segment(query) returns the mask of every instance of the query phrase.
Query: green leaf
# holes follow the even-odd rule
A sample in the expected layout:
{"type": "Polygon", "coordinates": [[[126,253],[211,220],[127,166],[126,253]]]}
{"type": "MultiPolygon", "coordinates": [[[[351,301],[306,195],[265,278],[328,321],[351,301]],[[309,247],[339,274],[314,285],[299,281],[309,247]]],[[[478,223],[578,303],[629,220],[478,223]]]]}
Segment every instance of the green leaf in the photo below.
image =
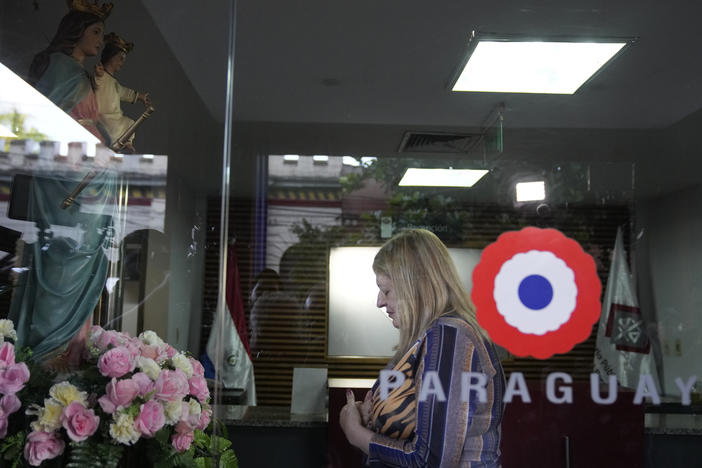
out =
{"type": "Polygon", "coordinates": [[[219,463],[219,468],[238,468],[238,460],[236,456],[232,450],[227,450],[220,456],[219,463]]]}
{"type": "Polygon", "coordinates": [[[215,468],[214,461],[211,457],[199,457],[194,459],[198,468],[215,468]]]}
{"type": "Polygon", "coordinates": [[[227,450],[231,445],[231,441],[214,435],[211,439],[211,443],[210,447],[213,454],[218,454],[223,452],[227,450]]]}
{"type": "Polygon", "coordinates": [[[180,453],[174,452],[169,456],[154,465],[154,468],[198,468],[197,464],[190,453],[186,452],[180,453]]]}
{"type": "MultiPolygon", "coordinates": [[[[23,448],[26,434],[23,430],[8,436],[2,441],[0,448],[0,453],[2,453],[2,459],[11,462],[11,467],[17,467],[23,460],[23,448]]],[[[5,466],[5,464],[0,462],[0,466],[5,466]]]]}
{"type": "Polygon", "coordinates": [[[124,447],[120,445],[114,445],[110,443],[99,443],[88,440],[88,441],[77,443],[73,442],[69,444],[68,457],[65,468],[84,468],[88,467],[117,468],[119,465],[124,453],[124,447]]]}
{"type": "Polygon", "coordinates": [[[193,443],[199,448],[206,450],[210,445],[210,437],[204,431],[200,430],[194,430],[194,438],[193,443]]]}

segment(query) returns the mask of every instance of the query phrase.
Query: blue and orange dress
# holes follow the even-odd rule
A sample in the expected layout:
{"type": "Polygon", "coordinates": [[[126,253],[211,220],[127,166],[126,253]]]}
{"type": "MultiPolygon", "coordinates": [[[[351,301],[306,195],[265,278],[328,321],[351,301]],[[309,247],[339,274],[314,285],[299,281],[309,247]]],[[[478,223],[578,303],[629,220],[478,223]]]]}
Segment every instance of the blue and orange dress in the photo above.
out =
{"type": "Polygon", "coordinates": [[[457,316],[449,315],[438,319],[392,368],[403,373],[405,379],[402,385],[390,391],[386,399],[380,399],[379,382],[374,383],[370,426],[374,433],[369,448],[368,466],[375,467],[500,467],[500,427],[504,410],[503,400],[505,379],[494,345],[482,337],[469,323],[457,316]],[[486,378],[483,402],[474,391],[463,394],[462,385],[466,383],[463,376],[465,372],[482,373],[486,378]],[[433,389],[422,402],[419,397],[423,382],[430,370],[439,378],[428,387],[433,389]]]}

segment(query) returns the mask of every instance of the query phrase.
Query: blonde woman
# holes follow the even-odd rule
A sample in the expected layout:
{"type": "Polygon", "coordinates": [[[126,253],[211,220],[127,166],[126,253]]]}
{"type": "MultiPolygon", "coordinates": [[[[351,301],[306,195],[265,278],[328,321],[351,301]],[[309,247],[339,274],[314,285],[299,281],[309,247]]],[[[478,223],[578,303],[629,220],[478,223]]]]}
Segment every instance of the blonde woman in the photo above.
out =
{"type": "Polygon", "coordinates": [[[401,232],[385,244],[376,255],[373,266],[379,291],[376,306],[384,307],[393,324],[400,332],[400,342],[397,352],[363,402],[354,402],[352,394],[347,392],[348,403],[341,411],[340,424],[349,442],[367,454],[369,466],[386,467],[496,467],[500,465],[500,426],[503,414],[504,374],[494,347],[476,321],[472,302],[461,284],[454,265],[444,244],[431,232],[419,229],[401,232]]]}

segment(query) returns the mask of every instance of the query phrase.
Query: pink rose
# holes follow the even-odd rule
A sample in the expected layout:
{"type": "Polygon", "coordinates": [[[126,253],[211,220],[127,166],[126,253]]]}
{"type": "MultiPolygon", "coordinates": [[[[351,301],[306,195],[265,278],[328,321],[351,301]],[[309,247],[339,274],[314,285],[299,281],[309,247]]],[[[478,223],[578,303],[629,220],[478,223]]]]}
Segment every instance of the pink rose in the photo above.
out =
{"type": "Polygon", "coordinates": [[[189,381],[189,389],[190,393],[194,396],[201,402],[205,402],[209,398],[210,394],[207,384],[206,378],[198,375],[193,375],[189,381]]]}
{"type": "Polygon", "coordinates": [[[24,456],[31,466],[39,466],[43,460],[52,459],[63,453],[65,445],[56,432],[32,431],[27,437],[24,452],[24,456]]]}
{"type": "Polygon", "coordinates": [[[200,430],[204,430],[208,427],[211,420],[212,413],[212,409],[208,408],[203,408],[200,418],[200,420],[196,428],[200,430]]]}
{"type": "Polygon", "coordinates": [[[129,351],[131,355],[133,360],[141,356],[142,350],[142,345],[141,341],[135,338],[131,338],[126,341],[124,345],[129,351]]]}
{"type": "Polygon", "coordinates": [[[166,345],[166,349],[165,350],[166,354],[169,359],[173,357],[178,351],[170,345],[166,345]]]}
{"type": "Polygon", "coordinates": [[[5,368],[15,363],[15,352],[14,345],[9,342],[5,342],[0,349],[0,368],[5,368]]]}
{"type": "Polygon", "coordinates": [[[99,418],[92,409],[87,409],[79,401],[73,401],[64,409],[61,418],[62,425],[66,430],[70,439],[75,442],[79,442],[83,441],[96,432],[99,424],[99,418]]]}
{"type": "Polygon", "coordinates": [[[193,373],[194,375],[198,375],[204,377],[205,371],[203,366],[200,361],[197,360],[191,357],[190,356],[189,360],[193,368],[193,373]]]}
{"type": "Polygon", "coordinates": [[[181,370],[178,369],[174,370],[162,370],[159,375],[155,383],[155,398],[164,401],[175,401],[183,399],[189,393],[189,386],[187,378],[181,370]]]}
{"type": "Polygon", "coordinates": [[[172,444],[175,449],[179,452],[183,452],[189,449],[192,442],[194,438],[193,432],[182,433],[184,434],[177,433],[173,434],[172,439],[172,444]]]}
{"type": "Polygon", "coordinates": [[[98,402],[102,408],[107,413],[112,413],[119,409],[128,407],[139,393],[139,386],[134,380],[130,379],[118,380],[114,378],[106,386],[106,394],[99,398],[98,402]]]}
{"type": "Polygon", "coordinates": [[[141,356],[152,359],[155,361],[158,359],[160,352],[158,346],[152,345],[144,345],[141,349],[141,356]]]}
{"type": "Polygon", "coordinates": [[[8,414],[5,413],[4,410],[0,409],[0,439],[2,439],[7,435],[8,423],[8,414]]]}
{"type": "Polygon", "coordinates": [[[184,401],[182,403],[182,409],[180,419],[178,423],[175,428],[177,433],[183,433],[190,432],[197,428],[200,421],[201,413],[190,413],[190,406],[188,402],[184,401]]]}
{"type": "Polygon", "coordinates": [[[179,434],[185,434],[191,432],[195,430],[198,424],[192,425],[188,423],[190,422],[182,420],[180,421],[179,421],[175,427],[175,432],[179,434]]]}
{"type": "Polygon", "coordinates": [[[8,416],[13,413],[20,409],[21,405],[21,402],[18,397],[14,394],[7,394],[0,399],[0,409],[8,416]]]}
{"type": "Polygon", "coordinates": [[[29,380],[30,374],[29,370],[25,363],[16,363],[8,366],[7,368],[0,370],[0,393],[5,394],[15,394],[24,387],[25,383],[29,380]]]}
{"type": "Polygon", "coordinates": [[[98,362],[98,367],[101,374],[108,377],[121,377],[135,369],[135,361],[131,353],[126,347],[119,346],[109,350],[102,355],[98,362]]]}
{"type": "Polygon", "coordinates": [[[145,403],[141,406],[139,415],[135,419],[135,426],[145,438],[152,438],[165,424],[165,414],[162,405],[156,401],[150,400],[145,403]]]}
{"type": "Polygon", "coordinates": [[[132,379],[137,385],[139,389],[139,395],[144,396],[150,392],[154,390],[154,383],[146,374],[142,372],[138,372],[133,375],[132,379]]]}
{"type": "Polygon", "coordinates": [[[110,346],[114,347],[120,344],[118,340],[119,336],[117,332],[113,330],[104,330],[96,336],[95,345],[101,350],[107,350],[110,346]]]}

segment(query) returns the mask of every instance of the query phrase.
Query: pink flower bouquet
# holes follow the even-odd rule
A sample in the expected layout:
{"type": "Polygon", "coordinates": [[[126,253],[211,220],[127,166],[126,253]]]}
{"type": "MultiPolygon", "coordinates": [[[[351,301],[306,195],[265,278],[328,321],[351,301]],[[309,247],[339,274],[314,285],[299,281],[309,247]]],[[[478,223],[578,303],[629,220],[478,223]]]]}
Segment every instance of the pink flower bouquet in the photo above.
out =
{"type": "MultiPolygon", "coordinates": [[[[155,332],[147,331],[135,338],[123,333],[94,326],[90,331],[84,350],[84,363],[80,369],[61,379],[53,379],[44,395],[33,395],[34,404],[28,401],[23,411],[29,418],[26,429],[17,436],[8,437],[8,417],[22,409],[21,391],[30,380],[30,370],[24,362],[16,362],[14,344],[4,341],[0,347],[0,451],[13,454],[12,446],[21,443],[22,463],[37,467],[47,460],[65,459],[80,464],[95,465],[126,458],[147,456],[157,460],[178,455],[195,460],[199,455],[207,458],[211,445],[220,447],[219,460],[231,460],[230,466],[235,466],[235,458],[228,448],[230,442],[220,438],[222,442],[214,445],[203,431],[209,426],[212,416],[209,393],[202,364],[167,344],[155,332]]],[[[6,328],[10,339],[15,328],[0,320],[0,334],[6,328]]],[[[46,369],[32,372],[46,381],[46,369]]]]}

